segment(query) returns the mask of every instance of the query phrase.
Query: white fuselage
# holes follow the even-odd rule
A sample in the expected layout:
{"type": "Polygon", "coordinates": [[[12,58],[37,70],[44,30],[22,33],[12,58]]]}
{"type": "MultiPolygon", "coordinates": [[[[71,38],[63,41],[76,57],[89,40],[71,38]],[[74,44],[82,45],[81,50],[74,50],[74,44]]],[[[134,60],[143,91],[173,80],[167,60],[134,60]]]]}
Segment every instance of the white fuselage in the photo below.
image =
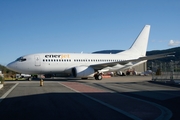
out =
{"type": "MultiPolygon", "coordinates": [[[[131,56],[123,54],[88,54],[68,53],[40,53],[38,54],[33,54],[20,57],[20,58],[24,58],[22,60],[20,59],[13,62],[8,65],[10,68],[14,68],[17,72],[31,74],[39,74],[56,73],[60,73],[64,72],[67,73],[71,73],[71,69],[74,67],[79,66],[89,66],[104,63],[108,63],[120,61],[124,61],[129,59],[129,58],[133,59],[137,59],[137,57],[132,55],[131,56]]],[[[110,67],[108,67],[102,68],[106,71],[116,71],[126,67],[126,65],[122,65],[118,64],[117,65],[110,67]]]]}

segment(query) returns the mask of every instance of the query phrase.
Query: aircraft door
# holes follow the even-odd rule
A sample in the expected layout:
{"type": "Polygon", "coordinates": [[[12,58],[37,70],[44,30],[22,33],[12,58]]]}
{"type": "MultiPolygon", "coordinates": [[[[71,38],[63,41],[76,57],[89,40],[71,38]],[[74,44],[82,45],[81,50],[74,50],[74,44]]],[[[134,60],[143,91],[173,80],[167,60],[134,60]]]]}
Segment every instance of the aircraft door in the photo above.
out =
{"type": "Polygon", "coordinates": [[[35,57],[35,66],[41,66],[40,56],[39,55],[35,55],[34,59],[35,57]]]}

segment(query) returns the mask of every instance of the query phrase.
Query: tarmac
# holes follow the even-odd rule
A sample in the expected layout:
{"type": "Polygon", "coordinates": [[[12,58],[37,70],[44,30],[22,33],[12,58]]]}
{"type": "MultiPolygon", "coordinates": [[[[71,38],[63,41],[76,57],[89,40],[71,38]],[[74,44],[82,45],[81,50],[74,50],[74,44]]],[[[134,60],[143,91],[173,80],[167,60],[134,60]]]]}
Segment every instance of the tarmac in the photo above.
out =
{"type": "Polygon", "coordinates": [[[51,120],[61,119],[65,120],[74,119],[82,120],[87,119],[92,120],[100,119],[107,120],[112,119],[110,120],[123,119],[123,120],[134,119],[140,120],[142,119],[146,120],[153,119],[161,120],[176,119],[180,117],[179,112],[180,89],[179,87],[157,84],[151,81],[151,76],[126,76],[120,77],[105,78],[102,80],[96,80],[92,79],[86,80],[75,79],[65,78],[45,79],[42,86],[40,86],[40,81],[36,80],[28,81],[5,81],[4,87],[0,91],[0,119],[5,120],[21,119],[32,120],[40,119],[51,120]]]}

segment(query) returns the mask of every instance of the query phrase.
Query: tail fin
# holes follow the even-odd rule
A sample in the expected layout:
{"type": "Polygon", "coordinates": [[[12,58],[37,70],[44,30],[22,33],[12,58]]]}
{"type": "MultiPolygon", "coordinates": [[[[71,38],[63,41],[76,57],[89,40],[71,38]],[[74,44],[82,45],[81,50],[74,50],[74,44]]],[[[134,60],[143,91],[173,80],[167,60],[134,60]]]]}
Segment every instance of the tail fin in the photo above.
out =
{"type": "Polygon", "coordinates": [[[145,56],[146,55],[147,45],[148,45],[148,41],[150,30],[150,25],[145,25],[145,26],[141,32],[132,45],[128,50],[122,52],[125,53],[130,53],[133,54],[131,53],[141,56],[145,56]]]}

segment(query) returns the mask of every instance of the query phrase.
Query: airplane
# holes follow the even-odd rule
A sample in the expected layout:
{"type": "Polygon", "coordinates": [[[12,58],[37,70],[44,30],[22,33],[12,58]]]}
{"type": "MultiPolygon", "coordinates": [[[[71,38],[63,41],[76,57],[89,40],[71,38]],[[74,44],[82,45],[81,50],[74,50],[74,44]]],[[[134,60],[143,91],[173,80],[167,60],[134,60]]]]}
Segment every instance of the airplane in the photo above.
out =
{"type": "Polygon", "coordinates": [[[60,73],[67,74],[71,74],[72,77],[86,79],[93,77],[97,80],[101,80],[103,78],[102,74],[108,72],[113,72],[118,71],[132,67],[143,63],[147,61],[148,60],[166,57],[171,56],[172,53],[168,53],[160,54],[156,55],[146,56],[146,53],[148,42],[150,30],[150,25],[145,25],[143,29],[130,48],[124,51],[120,52],[116,54],[108,54],[76,53],[41,53],[25,55],[18,58],[14,61],[8,64],[7,67],[8,68],[12,70],[20,73],[31,74],[40,74],[38,75],[47,74],[56,74],[60,73]]]}

